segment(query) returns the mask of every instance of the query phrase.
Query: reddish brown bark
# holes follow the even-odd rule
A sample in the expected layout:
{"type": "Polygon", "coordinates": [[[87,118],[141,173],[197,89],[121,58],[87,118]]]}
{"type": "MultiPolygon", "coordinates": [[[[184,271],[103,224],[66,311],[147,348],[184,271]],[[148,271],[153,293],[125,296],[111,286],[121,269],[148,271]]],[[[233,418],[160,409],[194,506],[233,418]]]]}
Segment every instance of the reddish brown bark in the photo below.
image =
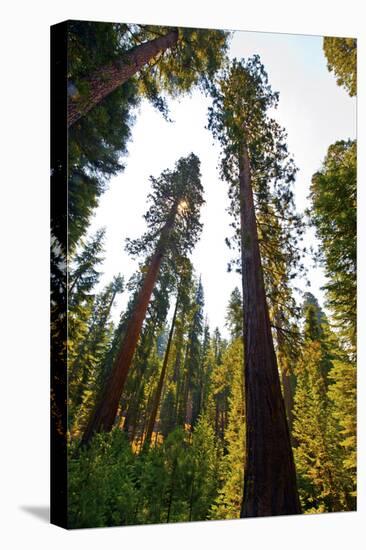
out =
{"type": "Polygon", "coordinates": [[[82,442],[87,443],[95,432],[108,431],[112,429],[127,376],[138,341],[151,297],[158,275],[167,244],[170,232],[173,226],[177,207],[177,202],[173,207],[170,217],[163,229],[161,235],[156,251],[152,258],[142,286],[137,299],[136,305],[129,321],[123,341],[112,370],[105,387],[100,400],[92,415],[84,434],[82,442]]]}
{"type": "Polygon", "coordinates": [[[296,475],[285,410],[281,389],[276,357],[272,337],[259,248],[248,151],[244,144],[240,160],[240,198],[242,254],[242,279],[244,317],[243,324],[245,385],[246,425],[246,458],[244,488],[241,517],[250,517],[301,513],[296,483],[296,475]]]}
{"type": "Polygon", "coordinates": [[[170,330],[168,340],[167,347],[165,351],[163,364],[158,383],[154,399],[153,406],[148,425],[146,435],[145,441],[148,446],[151,440],[154,429],[155,424],[158,410],[161,398],[162,391],[166,373],[170,351],[174,330],[178,306],[178,297],[177,299],[174,312],[170,330]]]}
{"type": "Polygon", "coordinates": [[[88,93],[86,99],[69,97],[68,102],[68,106],[67,123],[69,127],[75,123],[78,119],[90,111],[94,106],[129,79],[158,54],[176,45],[178,40],[178,30],[174,29],[165,35],[149,41],[133,48],[125,53],[122,58],[100,68],[92,75],[84,81],[88,86],[88,93]]]}

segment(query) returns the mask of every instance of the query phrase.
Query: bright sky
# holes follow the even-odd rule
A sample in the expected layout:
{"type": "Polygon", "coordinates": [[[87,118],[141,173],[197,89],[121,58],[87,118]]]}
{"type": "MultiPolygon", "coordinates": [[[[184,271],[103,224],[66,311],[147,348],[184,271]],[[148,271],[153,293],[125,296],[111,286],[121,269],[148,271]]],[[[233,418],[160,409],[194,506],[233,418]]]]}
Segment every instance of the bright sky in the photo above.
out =
{"type": "MultiPolygon", "coordinates": [[[[205,296],[205,309],[212,330],[218,326],[226,336],[225,323],[226,309],[230,294],[236,285],[240,287],[240,277],[236,274],[227,272],[227,264],[232,254],[223,240],[230,235],[227,190],[227,185],[219,179],[217,169],[220,148],[206,128],[207,122],[207,109],[210,101],[198,92],[194,92],[189,96],[169,102],[170,116],[174,122],[168,122],[145,101],[137,112],[124,172],[110,180],[108,191],[102,196],[90,227],[89,234],[106,225],[106,255],[101,286],[106,285],[117,272],[123,274],[126,282],[137,268],[137,262],[131,259],[124,250],[125,238],[141,236],[145,229],[143,215],[147,209],[146,198],[150,190],[149,175],[157,176],[166,168],[171,169],[179,158],[193,152],[199,156],[206,203],[202,209],[203,233],[191,257],[197,274],[202,276],[205,296]]],[[[302,212],[308,205],[307,199],[312,174],[320,168],[328,147],[338,139],[356,138],[356,101],[337,85],[334,75],[328,72],[322,49],[322,37],[312,36],[247,32],[236,32],[231,42],[230,57],[242,58],[258,53],[267,71],[273,89],[280,92],[279,106],[274,116],[288,132],[288,147],[299,169],[295,186],[296,206],[302,212]]],[[[323,298],[320,288],[324,282],[322,270],[314,267],[312,261],[308,258],[310,289],[323,305],[323,298]]],[[[125,292],[114,307],[113,317],[116,321],[129,298],[125,292]]],[[[313,232],[309,231],[306,237],[306,244],[315,243],[313,232]]],[[[305,284],[300,280],[295,283],[306,291],[305,284]]]]}

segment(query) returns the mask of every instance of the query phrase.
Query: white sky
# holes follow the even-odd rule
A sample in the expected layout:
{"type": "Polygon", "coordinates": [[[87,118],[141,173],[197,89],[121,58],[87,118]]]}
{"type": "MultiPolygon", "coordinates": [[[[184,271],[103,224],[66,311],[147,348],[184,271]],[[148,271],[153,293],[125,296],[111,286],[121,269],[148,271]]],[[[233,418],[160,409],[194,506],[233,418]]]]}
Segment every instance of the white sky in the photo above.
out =
{"type": "MultiPolygon", "coordinates": [[[[147,102],[143,102],[136,115],[136,122],[132,130],[132,139],[128,146],[129,154],[125,160],[126,168],[123,173],[111,179],[108,190],[101,198],[89,229],[89,235],[102,225],[106,226],[106,257],[100,286],[107,284],[116,273],[122,273],[127,281],[137,268],[137,263],[124,252],[125,238],[141,236],[145,229],[143,215],[147,209],[146,198],[150,190],[149,175],[157,176],[166,168],[171,169],[179,158],[193,152],[199,156],[206,203],[202,209],[203,233],[191,257],[197,274],[202,276],[205,296],[205,308],[212,331],[217,325],[226,336],[225,323],[226,309],[230,294],[236,285],[240,287],[240,277],[234,273],[227,273],[227,265],[232,253],[223,242],[230,235],[227,190],[227,185],[219,179],[217,171],[219,148],[206,128],[207,122],[207,110],[210,100],[194,91],[190,96],[169,102],[170,116],[174,122],[168,123],[147,102]]],[[[231,42],[230,57],[245,58],[258,53],[267,71],[273,89],[280,92],[279,106],[274,116],[288,131],[288,146],[299,170],[294,188],[297,208],[301,212],[308,206],[307,198],[312,174],[319,169],[329,146],[337,140],[356,137],[356,101],[337,85],[334,75],[328,72],[322,49],[322,37],[311,36],[249,32],[236,32],[231,42]]],[[[324,282],[322,270],[313,266],[312,261],[308,258],[310,289],[323,304],[320,288],[324,282]]],[[[129,297],[125,292],[119,299],[112,316],[117,320],[129,297]]],[[[313,233],[309,231],[306,237],[306,245],[314,243],[313,233]]],[[[297,285],[306,290],[302,281],[296,281],[297,285]]]]}

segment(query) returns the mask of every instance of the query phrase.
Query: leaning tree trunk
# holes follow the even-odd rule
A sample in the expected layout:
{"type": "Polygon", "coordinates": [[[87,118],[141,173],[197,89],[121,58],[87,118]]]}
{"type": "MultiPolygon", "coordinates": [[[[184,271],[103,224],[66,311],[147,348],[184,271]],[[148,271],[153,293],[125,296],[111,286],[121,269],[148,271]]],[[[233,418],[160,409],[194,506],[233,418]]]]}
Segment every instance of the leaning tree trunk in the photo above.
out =
{"type": "Polygon", "coordinates": [[[70,96],[68,100],[68,108],[67,121],[68,127],[72,126],[76,121],[87,113],[97,104],[117,88],[123,84],[139,71],[146,64],[158,54],[176,45],[178,40],[178,30],[174,29],[165,35],[149,41],[135,47],[123,54],[121,58],[111,63],[100,68],[88,78],[83,81],[86,85],[88,90],[86,98],[81,98],[70,96]]]}
{"type": "Polygon", "coordinates": [[[168,238],[174,223],[177,205],[175,202],[168,220],[163,229],[161,235],[156,251],[153,256],[138,296],[134,310],[128,323],[125,335],[119,352],[98,404],[92,415],[84,434],[82,442],[87,443],[95,432],[105,431],[107,432],[112,429],[127,376],[136,348],[151,297],[158,275],[167,244],[168,238]]]}
{"type": "Polygon", "coordinates": [[[171,325],[167,346],[165,351],[163,364],[158,383],[153,403],[152,412],[149,421],[145,440],[147,447],[150,443],[155,424],[160,401],[167,368],[171,345],[172,340],[175,326],[175,322],[178,308],[179,297],[177,297],[175,308],[171,325]]]}
{"type": "Polygon", "coordinates": [[[241,512],[241,517],[265,516],[301,513],[296,481],[296,475],[284,404],[282,396],[276,357],[272,337],[260,256],[248,151],[244,144],[240,160],[240,199],[243,308],[244,312],[243,325],[245,388],[246,424],[246,459],[244,485],[244,494],[241,512]]]}

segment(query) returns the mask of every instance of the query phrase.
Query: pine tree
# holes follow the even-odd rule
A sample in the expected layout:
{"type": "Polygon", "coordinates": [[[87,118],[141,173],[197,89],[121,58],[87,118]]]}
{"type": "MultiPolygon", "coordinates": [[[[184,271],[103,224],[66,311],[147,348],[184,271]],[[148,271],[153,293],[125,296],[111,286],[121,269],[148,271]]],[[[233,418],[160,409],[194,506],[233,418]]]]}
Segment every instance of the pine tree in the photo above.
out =
{"type": "Polygon", "coordinates": [[[213,356],[213,363],[211,379],[211,389],[214,402],[214,423],[216,436],[224,443],[224,436],[227,425],[228,415],[228,399],[230,391],[232,379],[232,372],[230,368],[230,363],[225,362],[226,342],[221,337],[220,330],[216,328],[211,339],[213,356]]]}
{"type": "Polygon", "coordinates": [[[132,316],[128,324],[125,335],[103,394],[85,432],[83,441],[87,442],[95,431],[109,431],[113,426],[122,392],[135,350],[154,286],[163,260],[174,262],[174,257],[181,256],[189,252],[193,247],[199,235],[201,228],[199,217],[200,206],[203,202],[199,170],[199,160],[193,153],[185,159],[178,161],[175,171],[166,171],[156,180],[152,178],[153,194],[149,197],[153,204],[145,217],[148,227],[148,231],[142,238],[128,244],[130,252],[134,254],[139,254],[143,253],[149,257],[146,273],[140,290],[132,316]]]}
{"type": "MultiPolygon", "coordinates": [[[[237,233],[241,247],[241,264],[243,303],[243,317],[246,411],[246,452],[245,485],[242,510],[242,516],[258,516],[299,513],[300,507],[296,484],[296,475],[272,336],[268,306],[266,297],[253,191],[255,189],[257,202],[262,205],[262,212],[271,201],[277,208],[275,214],[279,216],[291,199],[290,186],[294,179],[295,169],[292,161],[288,156],[284,132],[268,114],[270,108],[276,107],[279,95],[271,90],[265,70],[257,55],[245,62],[234,60],[213,91],[214,101],[210,111],[209,126],[223,146],[221,173],[230,186],[229,194],[233,204],[232,211],[239,223],[237,233]]],[[[291,216],[295,225],[295,216],[291,216]]]]}
{"type": "MultiPolygon", "coordinates": [[[[160,348],[161,337],[165,331],[165,326],[169,308],[169,297],[175,286],[175,281],[170,271],[163,267],[158,276],[157,282],[152,294],[152,298],[149,304],[146,317],[141,334],[121,398],[120,403],[119,423],[128,434],[131,441],[139,445],[138,441],[142,441],[147,422],[151,411],[151,402],[163,358],[160,348]]],[[[131,305],[126,316],[126,326],[122,328],[123,336],[135,306],[131,305]]],[[[113,361],[116,357],[119,349],[115,349],[113,361]]],[[[123,337],[120,333],[119,344],[123,342],[123,337]]]]}
{"type": "Polygon", "coordinates": [[[113,324],[110,320],[110,315],[116,296],[123,291],[124,286],[123,279],[119,274],[95,299],[93,309],[88,325],[88,330],[84,339],[80,344],[70,369],[69,382],[69,416],[74,425],[72,430],[79,429],[89,414],[92,407],[95,403],[95,399],[98,392],[98,383],[103,360],[112,338],[113,324]]]}
{"type": "Polygon", "coordinates": [[[171,346],[172,341],[174,332],[175,324],[179,302],[179,295],[178,295],[175,306],[168,339],[167,346],[165,351],[163,363],[158,383],[153,401],[152,410],[149,421],[147,429],[146,436],[145,440],[147,444],[150,444],[157,416],[159,406],[161,398],[163,386],[165,380],[171,346]]]}
{"type": "Polygon", "coordinates": [[[242,337],[243,328],[242,315],[243,317],[242,308],[242,299],[240,291],[238,287],[235,287],[231,294],[230,299],[227,310],[227,315],[226,320],[232,339],[242,337]]]}
{"type": "Polygon", "coordinates": [[[347,491],[343,473],[342,458],[342,448],[340,444],[339,432],[332,411],[332,405],[328,395],[331,390],[328,374],[332,369],[332,363],[328,348],[330,335],[327,331],[327,321],[325,316],[318,306],[314,305],[314,298],[309,294],[304,305],[305,322],[304,329],[304,344],[302,356],[296,368],[297,380],[294,411],[294,423],[295,457],[301,498],[305,513],[335,511],[346,509],[347,491]]]}
{"type": "Polygon", "coordinates": [[[312,203],[312,209],[309,213],[310,221],[315,228],[320,242],[320,258],[324,267],[327,280],[325,287],[327,299],[327,304],[332,313],[333,319],[341,331],[344,345],[350,355],[355,356],[356,336],[356,312],[357,308],[356,283],[356,201],[357,197],[356,182],[356,141],[339,141],[329,147],[328,151],[321,170],[314,175],[312,179],[310,199],[312,203]]]}
{"type": "Polygon", "coordinates": [[[213,428],[205,416],[201,416],[196,423],[192,438],[191,455],[191,459],[188,466],[188,481],[189,509],[188,521],[196,521],[208,519],[211,505],[217,494],[218,486],[217,470],[220,457],[216,442],[213,428]]]}
{"type": "Polygon", "coordinates": [[[230,381],[230,393],[228,399],[228,423],[224,433],[225,451],[222,460],[220,475],[221,479],[221,486],[218,496],[212,506],[211,519],[232,519],[240,517],[242,498],[244,486],[245,433],[244,387],[243,372],[243,344],[240,336],[231,342],[225,352],[223,368],[233,374],[228,377],[230,381]]]}
{"type": "Polygon", "coordinates": [[[76,363],[80,347],[87,337],[88,329],[88,324],[92,315],[95,298],[95,288],[101,275],[97,268],[103,262],[103,242],[105,233],[105,229],[100,229],[85,244],[75,256],[73,260],[73,267],[69,274],[68,281],[68,373],[72,380],[75,375],[77,368],[76,363]]]}
{"type": "Polygon", "coordinates": [[[185,365],[185,375],[183,393],[185,412],[184,422],[193,428],[199,416],[201,407],[201,390],[202,380],[201,365],[202,357],[201,359],[202,344],[201,340],[203,331],[203,315],[204,299],[202,282],[200,278],[195,293],[192,310],[192,317],[188,337],[188,344],[185,365]]]}

